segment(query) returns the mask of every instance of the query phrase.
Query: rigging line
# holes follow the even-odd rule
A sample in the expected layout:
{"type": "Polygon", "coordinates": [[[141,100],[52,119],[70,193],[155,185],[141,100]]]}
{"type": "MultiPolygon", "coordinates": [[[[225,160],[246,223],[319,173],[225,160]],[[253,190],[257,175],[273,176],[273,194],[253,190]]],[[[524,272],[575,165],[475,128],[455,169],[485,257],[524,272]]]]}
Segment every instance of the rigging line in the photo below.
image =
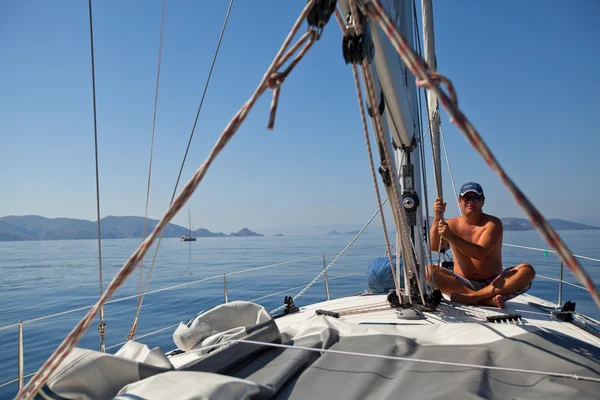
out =
{"type": "Polygon", "coordinates": [[[585,290],[586,290],[586,288],[580,285],[575,284],[570,282],[555,278],[544,276],[545,275],[536,274],[536,277],[557,282],[561,282],[565,284],[585,290]]]}
{"type": "Polygon", "coordinates": [[[536,370],[522,369],[506,367],[483,365],[453,362],[406,357],[382,355],[369,353],[352,352],[339,350],[318,348],[306,347],[302,346],[263,342],[241,339],[232,339],[216,344],[202,347],[198,351],[210,348],[241,343],[286,349],[307,351],[343,355],[375,358],[388,360],[440,365],[498,371],[542,375],[595,382],[600,382],[600,378],[565,373],[551,372],[536,370]]]}
{"type": "Polygon", "coordinates": [[[444,151],[445,158],[447,165],[449,173],[456,202],[459,209],[459,213],[462,213],[460,209],[460,206],[458,202],[458,194],[457,192],[455,183],[452,172],[448,155],[444,137],[443,132],[441,125],[440,126],[440,136],[444,151]]]}
{"type": "MultiPolygon", "coordinates": [[[[156,80],[155,96],[154,103],[153,118],[151,140],[150,156],[149,163],[147,186],[144,221],[143,228],[143,241],[146,237],[147,227],[147,219],[149,203],[149,194],[150,190],[154,143],[156,122],[158,96],[159,92],[159,88],[161,65],[163,47],[164,29],[166,18],[166,0],[163,0],[162,7],[162,11],[160,33],[158,56],[158,62],[156,80]]],[[[143,258],[140,263],[140,278],[138,288],[138,308],[140,303],[141,289],[143,277],[143,258]]]]}
{"type": "MultiPolygon", "coordinates": [[[[21,378],[17,378],[0,384],[0,388],[1,388],[8,385],[18,382],[20,379],[21,378]]],[[[32,376],[37,372],[34,372],[23,376],[24,379],[32,376]]]]}
{"type": "MultiPolygon", "coordinates": [[[[432,152],[433,171],[435,187],[436,187],[436,197],[441,197],[438,188],[442,186],[437,184],[441,181],[442,177],[438,175],[437,161],[435,156],[435,152],[433,139],[432,118],[440,118],[438,110],[433,117],[430,117],[430,111],[427,91],[423,88],[419,88],[419,93],[424,93],[428,124],[428,130],[430,133],[430,140],[432,152]]],[[[443,240],[442,236],[439,236],[438,251],[438,255],[436,264],[437,266],[432,284],[433,284],[434,288],[438,288],[439,276],[442,253],[441,251],[443,240]]],[[[416,2],[413,0],[413,17],[417,29],[415,29],[418,46],[418,55],[424,60],[423,56],[419,30],[418,27],[418,20],[416,10],[416,2]]],[[[430,246],[428,246],[430,260],[433,261],[433,257],[430,246]]],[[[429,224],[429,216],[428,209],[426,207],[427,217],[427,227],[429,224]]],[[[441,118],[439,126],[441,131],[441,118]]],[[[424,139],[423,137],[422,145],[424,146],[424,139]]],[[[428,200],[426,196],[427,206],[428,207],[428,200]]],[[[424,147],[422,154],[424,155],[424,147]]],[[[423,186],[426,186],[425,181],[423,186]]],[[[441,174],[441,167],[439,171],[441,174]]]]}
{"type": "MultiPolygon", "coordinates": [[[[553,250],[550,250],[538,248],[523,246],[511,244],[503,243],[503,246],[505,246],[523,249],[534,250],[538,251],[554,253],[556,254],[557,252],[553,250]]],[[[585,256],[574,254],[573,255],[574,257],[583,259],[591,261],[600,262],[600,259],[593,258],[585,256]]]]}
{"type": "MultiPolygon", "coordinates": [[[[301,258],[258,267],[250,268],[243,270],[239,270],[227,273],[228,276],[270,268],[274,267],[322,257],[322,253],[320,254],[301,258]]],[[[180,288],[207,281],[218,279],[222,279],[222,274],[187,282],[167,287],[165,287],[146,292],[147,295],[180,288]]],[[[88,310],[94,306],[90,305],[88,306],[80,307],[27,320],[21,321],[24,325],[75,312],[84,310],[88,310]]],[[[132,295],[107,301],[105,304],[112,304],[136,298],[138,295],[132,295]]],[[[20,324],[19,323],[15,323],[0,327],[0,331],[16,327],[20,324]]],[[[358,250],[367,250],[380,247],[385,245],[376,245],[361,248],[358,250]]],[[[338,277],[329,277],[330,280],[340,278],[338,277]]],[[[333,255],[333,253],[326,253],[326,255],[333,255]]],[[[304,284],[297,287],[300,288],[305,286],[304,284]]]]}
{"type": "MultiPolygon", "coordinates": [[[[197,112],[189,138],[176,181],[170,202],[172,204],[176,195],[178,186],[187,157],[195,131],[199,117],[205,98],[212,74],[224,35],[234,0],[230,0],[230,1],[214,55],[197,112]]],[[[147,289],[152,271],[155,265],[157,254],[161,244],[163,236],[163,231],[161,233],[156,246],[151,265],[147,276],[145,286],[140,299],[132,327],[130,333],[131,338],[134,338],[137,323],[144,298],[144,293],[147,289]]]]}
{"type": "MultiPolygon", "coordinates": [[[[358,238],[376,216],[379,212],[379,207],[363,227],[350,242],[326,267],[307,285],[297,294],[293,298],[294,302],[301,296],[313,285],[319,280],[322,275],[326,273],[333,264],[347,251],[358,238]]],[[[283,305],[269,312],[273,314],[285,308],[285,305],[283,305]]],[[[388,198],[386,198],[381,205],[383,205],[387,202],[388,198]]]]}
{"type": "Polygon", "coordinates": [[[339,10],[339,2],[336,6],[334,13],[337,20],[341,28],[343,36],[347,36],[348,34],[348,30],[345,25],[344,20],[340,11],[339,10]]]}
{"type": "MultiPolygon", "coordinates": [[[[95,73],[94,47],[93,32],[92,0],[88,0],[89,19],[90,39],[90,45],[92,77],[93,116],[94,130],[95,164],[97,219],[98,249],[99,273],[99,292],[101,298],[103,291],[103,283],[101,244],[101,223],[100,219],[99,170],[98,149],[97,128],[97,115],[96,96],[95,73]]],[[[105,332],[104,307],[101,307],[99,312],[100,320],[98,327],[100,338],[100,351],[105,352],[104,336],[105,332]]]]}
{"type": "MultiPolygon", "coordinates": [[[[426,170],[427,172],[425,157],[425,137],[426,133],[423,132],[422,98],[424,94],[424,88],[419,88],[417,97],[418,101],[418,114],[419,132],[421,136],[420,141],[421,166],[423,173],[423,181],[422,179],[426,219],[425,220],[425,232],[422,233],[427,243],[427,252],[429,263],[433,264],[433,257],[429,240],[429,205],[427,183],[427,177],[426,170]]],[[[413,0],[413,15],[415,27],[415,40],[417,44],[417,48],[420,56],[422,56],[422,49],[415,0],[413,0]]],[[[427,132],[430,130],[430,124],[428,124],[427,132]]],[[[428,270],[426,269],[425,274],[427,275],[428,270]]]]}
{"type": "MultiPolygon", "coordinates": [[[[435,153],[433,147],[433,139],[432,135],[433,131],[431,121],[432,123],[432,119],[430,116],[430,112],[428,100],[428,96],[427,91],[423,89],[423,93],[424,91],[428,123],[428,129],[431,133],[431,141],[432,151],[434,166],[434,178],[436,185],[436,191],[438,186],[437,183],[439,181],[438,172],[435,166],[435,153]]],[[[413,0],[413,14],[414,22],[417,28],[415,30],[415,34],[417,42],[418,55],[423,58],[421,46],[420,34],[418,28],[418,20],[416,10],[416,4],[415,0],[413,0]]],[[[435,119],[435,117],[439,118],[439,112],[433,115],[435,119]]],[[[438,195],[439,198],[439,192],[438,195]]]]}
{"type": "MultiPolygon", "coordinates": [[[[392,211],[395,212],[395,221],[397,229],[400,231],[401,241],[403,248],[403,253],[405,262],[413,273],[418,285],[419,294],[424,305],[426,304],[423,290],[416,263],[417,263],[416,254],[412,253],[409,257],[405,257],[410,254],[408,246],[410,242],[410,237],[404,208],[402,206],[399,184],[397,180],[397,173],[389,167],[393,165],[391,161],[392,159],[387,145],[382,145],[382,151],[385,163],[393,175],[393,179],[391,179],[390,192],[394,196],[390,201],[392,211]]],[[[366,87],[370,104],[374,105],[378,103],[375,93],[375,82],[370,70],[370,66],[365,59],[360,67],[363,74],[363,80],[366,84],[366,87]]],[[[379,113],[373,112],[374,117],[372,122],[376,138],[378,138],[378,143],[386,143],[386,138],[384,133],[383,122],[379,113]]],[[[406,284],[407,291],[411,286],[406,284]]]]}
{"type": "MultiPolygon", "coordinates": [[[[364,107],[364,103],[357,66],[353,62],[352,68],[359,105],[361,119],[365,136],[370,167],[376,195],[379,213],[381,218],[385,241],[387,251],[393,278],[400,303],[402,305],[402,298],[400,294],[399,277],[396,276],[388,234],[383,209],[383,205],[381,201],[381,197],[374,164],[367,122],[364,107]]],[[[372,106],[373,112],[377,112],[374,103],[372,106]]]]}

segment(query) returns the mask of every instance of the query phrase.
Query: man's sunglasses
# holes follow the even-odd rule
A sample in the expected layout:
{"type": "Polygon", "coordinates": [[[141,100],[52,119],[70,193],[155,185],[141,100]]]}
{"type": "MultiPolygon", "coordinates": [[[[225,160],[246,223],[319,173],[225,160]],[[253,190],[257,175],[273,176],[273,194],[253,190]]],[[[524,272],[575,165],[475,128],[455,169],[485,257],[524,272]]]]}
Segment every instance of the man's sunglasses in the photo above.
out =
{"type": "Polygon", "coordinates": [[[467,202],[472,201],[478,201],[483,199],[483,196],[478,195],[474,194],[475,195],[465,195],[461,197],[463,201],[467,202]]]}

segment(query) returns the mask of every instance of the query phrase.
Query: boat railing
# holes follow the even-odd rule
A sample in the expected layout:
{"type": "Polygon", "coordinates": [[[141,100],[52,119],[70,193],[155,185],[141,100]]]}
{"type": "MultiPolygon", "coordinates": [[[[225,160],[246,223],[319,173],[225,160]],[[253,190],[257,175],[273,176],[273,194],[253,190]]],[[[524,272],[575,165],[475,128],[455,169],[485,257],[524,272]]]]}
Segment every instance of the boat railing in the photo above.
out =
{"type": "MultiPolygon", "coordinates": [[[[586,288],[580,285],[567,281],[563,279],[563,273],[564,265],[561,259],[560,261],[559,276],[560,277],[556,278],[550,277],[539,274],[535,274],[537,278],[541,278],[547,280],[558,282],[558,296],[557,307],[560,307],[562,305],[563,293],[563,284],[569,285],[580,289],[587,290],[586,288]]],[[[503,243],[503,246],[534,251],[543,252],[547,255],[549,253],[557,254],[552,250],[545,249],[511,244],[503,243]]],[[[580,255],[576,255],[572,255],[576,258],[600,263],[600,259],[598,259],[580,255]]]]}
{"type": "MultiPolygon", "coordinates": [[[[332,253],[330,254],[322,253],[309,256],[267,265],[232,271],[225,273],[162,288],[146,292],[147,295],[168,291],[190,286],[190,285],[223,279],[223,286],[224,300],[227,304],[229,300],[229,295],[227,287],[227,279],[231,276],[248,273],[270,268],[293,264],[312,259],[322,259],[325,267],[325,256],[338,255],[338,253],[332,253]]],[[[19,390],[24,386],[24,379],[33,376],[35,372],[25,375],[24,370],[23,331],[24,325],[38,322],[82,311],[88,310],[94,306],[89,305],[21,321],[0,327],[0,332],[13,328],[18,328],[18,377],[0,384],[0,388],[19,382],[19,390]]],[[[249,300],[251,301],[259,301],[303,288],[310,282],[307,282],[301,285],[290,287],[280,291],[249,300]]],[[[323,277],[325,285],[327,299],[330,300],[329,281],[345,278],[354,275],[360,275],[363,273],[356,272],[333,277],[329,277],[326,272],[323,277]]],[[[178,326],[179,323],[141,335],[136,336],[137,339],[153,335],[178,326]]],[[[106,304],[113,304],[137,298],[138,294],[107,301],[106,304]]],[[[385,245],[377,245],[359,248],[359,250],[365,250],[385,247],[385,245]]],[[[106,350],[124,345],[126,341],[107,346],[106,350]]]]}
{"type": "MultiPolygon", "coordinates": [[[[224,301],[228,302],[229,295],[227,287],[227,277],[280,266],[292,264],[312,259],[323,258],[324,268],[326,253],[322,253],[282,262],[244,269],[216,275],[188,282],[170,286],[146,292],[147,295],[176,289],[199,283],[223,279],[223,287],[224,301]]],[[[68,314],[90,309],[93,305],[89,305],[14,323],[0,327],[0,332],[12,328],[18,327],[18,377],[0,384],[0,388],[19,382],[19,390],[23,387],[25,379],[33,376],[35,372],[24,375],[23,329],[24,325],[61,316],[68,314]]],[[[564,280],[563,275],[563,263],[561,260],[558,278],[536,274],[536,278],[559,282],[557,308],[562,305],[562,288],[563,284],[585,290],[583,286],[564,280]]],[[[301,285],[290,287],[280,291],[249,300],[251,301],[259,301],[306,287],[307,283],[301,285]]],[[[360,272],[355,272],[329,278],[326,272],[323,277],[325,284],[327,300],[330,300],[329,281],[340,279],[355,275],[360,275],[360,272]]],[[[546,254],[556,252],[546,249],[503,243],[503,246],[527,250],[542,252],[546,254]]],[[[177,327],[179,323],[150,332],[135,337],[139,339],[157,334],[177,327]]],[[[106,304],[118,303],[138,297],[137,294],[108,301],[106,304]]],[[[600,259],[573,254],[577,258],[600,263],[600,259]]],[[[126,340],[106,347],[108,350],[124,345],[126,340]]],[[[378,245],[359,249],[364,250],[385,246],[378,245]]]]}

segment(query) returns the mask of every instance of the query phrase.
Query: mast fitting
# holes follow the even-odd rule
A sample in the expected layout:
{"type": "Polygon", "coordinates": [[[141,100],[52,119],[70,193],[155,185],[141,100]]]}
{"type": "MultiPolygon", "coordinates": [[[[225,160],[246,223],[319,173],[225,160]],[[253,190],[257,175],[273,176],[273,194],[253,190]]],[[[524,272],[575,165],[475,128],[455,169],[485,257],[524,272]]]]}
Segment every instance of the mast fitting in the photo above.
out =
{"type": "Polygon", "coordinates": [[[350,26],[348,30],[349,33],[343,37],[342,46],[342,50],[345,63],[348,64],[352,63],[358,65],[362,64],[365,59],[370,63],[373,59],[374,55],[374,46],[368,25],[366,16],[360,11],[358,11],[358,20],[359,24],[362,28],[362,32],[358,35],[353,27],[352,18],[351,13],[348,13],[346,19],[346,24],[350,26]]]}
{"type": "Polygon", "coordinates": [[[316,32],[316,40],[320,39],[320,37],[326,24],[327,24],[331,16],[334,12],[337,4],[337,0],[317,0],[315,4],[307,16],[307,22],[309,26],[315,28],[316,32]]]}

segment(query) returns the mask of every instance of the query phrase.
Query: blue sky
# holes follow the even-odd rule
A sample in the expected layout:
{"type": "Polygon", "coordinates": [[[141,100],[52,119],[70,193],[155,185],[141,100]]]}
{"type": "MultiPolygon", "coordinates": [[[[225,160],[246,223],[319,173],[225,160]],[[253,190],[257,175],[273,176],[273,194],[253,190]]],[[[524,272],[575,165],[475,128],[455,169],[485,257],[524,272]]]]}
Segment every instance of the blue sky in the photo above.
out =
{"type": "MultiPolygon", "coordinates": [[[[478,129],[508,172],[546,216],[577,220],[588,217],[600,223],[598,177],[600,169],[596,95],[600,89],[599,2],[593,1],[434,1],[438,69],[452,80],[458,91],[460,106],[478,129]]],[[[341,33],[333,20],[322,38],[283,85],[274,132],[266,130],[270,96],[265,96],[215,163],[189,203],[196,226],[220,231],[292,225],[363,224],[376,207],[350,66],[344,64],[340,50],[341,33]]],[[[7,0],[0,2],[0,192],[0,215],[36,214],[51,217],[95,219],[95,180],[87,1],[48,2],[7,0]]],[[[144,210],[162,1],[95,1],[94,21],[102,215],[143,215],[144,210]]],[[[156,219],[166,211],[229,1],[205,2],[168,0],[149,215],[156,219]]],[[[186,181],[207,155],[224,126],[253,91],[305,2],[299,1],[236,0],[183,175],[186,181]]],[[[524,216],[502,185],[443,113],[442,121],[454,177],[459,183],[472,180],[480,182],[487,194],[485,210],[501,217],[524,216]]],[[[446,167],[445,189],[448,200],[453,197],[446,167]]],[[[188,213],[182,212],[174,221],[185,226],[188,213]]],[[[449,214],[456,215],[458,209],[449,205],[449,214]]]]}

